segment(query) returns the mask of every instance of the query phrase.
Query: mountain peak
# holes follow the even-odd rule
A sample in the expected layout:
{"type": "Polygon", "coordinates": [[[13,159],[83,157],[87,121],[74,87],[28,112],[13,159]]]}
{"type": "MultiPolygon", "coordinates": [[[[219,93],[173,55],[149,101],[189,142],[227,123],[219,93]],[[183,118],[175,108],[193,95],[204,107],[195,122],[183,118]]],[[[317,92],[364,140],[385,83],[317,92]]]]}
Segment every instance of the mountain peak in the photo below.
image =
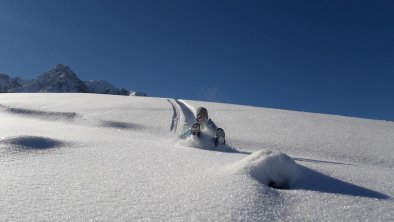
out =
{"type": "Polygon", "coordinates": [[[77,76],[71,69],[70,67],[62,64],[57,64],[54,68],[50,69],[50,70],[39,77],[40,78],[41,76],[45,76],[46,79],[48,76],[58,78],[63,78],[61,79],[68,78],[76,79],[80,80],[77,76]]]}
{"type": "Polygon", "coordinates": [[[57,70],[62,69],[65,70],[63,69],[70,70],[71,70],[69,66],[62,64],[58,64],[52,69],[57,69],[57,70]]]}
{"type": "MultiPolygon", "coordinates": [[[[122,89],[117,88],[107,81],[101,80],[82,81],[69,66],[62,64],[57,64],[48,71],[37,77],[37,79],[29,80],[24,80],[20,78],[10,78],[8,75],[0,74],[0,92],[50,92],[71,92],[94,93],[104,94],[125,95],[130,95],[130,91],[122,88],[122,89]]],[[[146,93],[133,93],[134,96],[146,96],[146,93]]]]}
{"type": "Polygon", "coordinates": [[[10,78],[8,75],[1,73],[0,74],[0,80],[9,80],[10,78]]]}
{"type": "Polygon", "coordinates": [[[88,92],[87,86],[77,76],[69,67],[61,64],[59,64],[47,72],[38,77],[37,82],[41,87],[40,91],[43,92],[88,92]]]}

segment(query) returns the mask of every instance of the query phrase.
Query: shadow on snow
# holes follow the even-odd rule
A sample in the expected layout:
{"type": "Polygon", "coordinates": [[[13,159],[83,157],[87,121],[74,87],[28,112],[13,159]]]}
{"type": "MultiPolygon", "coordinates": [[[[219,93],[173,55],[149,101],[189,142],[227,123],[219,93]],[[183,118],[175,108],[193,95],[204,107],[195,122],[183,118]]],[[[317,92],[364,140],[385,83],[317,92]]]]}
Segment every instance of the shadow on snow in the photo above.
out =
{"type": "Polygon", "coordinates": [[[293,157],[293,160],[298,161],[304,162],[317,163],[331,164],[344,165],[352,166],[356,166],[358,165],[347,163],[337,162],[331,161],[319,160],[303,158],[293,157]]]}
{"type": "Polygon", "coordinates": [[[141,129],[145,128],[141,125],[132,123],[125,122],[111,121],[101,121],[101,123],[100,125],[104,127],[120,129],[125,130],[134,130],[141,129]]]}
{"type": "Polygon", "coordinates": [[[1,140],[1,144],[3,144],[10,148],[16,148],[19,150],[42,150],[56,148],[64,146],[66,143],[62,141],[45,137],[31,136],[17,136],[19,137],[9,138],[2,141],[1,140]]]}
{"type": "Polygon", "coordinates": [[[328,193],[345,195],[381,199],[390,199],[391,197],[385,194],[366,188],[353,184],[331,177],[318,172],[306,167],[299,165],[303,176],[298,182],[291,187],[291,189],[300,189],[328,193]]]}
{"type": "Polygon", "coordinates": [[[25,116],[35,118],[51,120],[60,120],[58,119],[65,120],[70,120],[79,117],[78,113],[72,112],[57,112],[51,111],[53,112],[46,111],[18,108],[13,107],[9,107],[2,105],[0,105],[1,108],[5,109],[6,112],[13,114],[25,116]]]}

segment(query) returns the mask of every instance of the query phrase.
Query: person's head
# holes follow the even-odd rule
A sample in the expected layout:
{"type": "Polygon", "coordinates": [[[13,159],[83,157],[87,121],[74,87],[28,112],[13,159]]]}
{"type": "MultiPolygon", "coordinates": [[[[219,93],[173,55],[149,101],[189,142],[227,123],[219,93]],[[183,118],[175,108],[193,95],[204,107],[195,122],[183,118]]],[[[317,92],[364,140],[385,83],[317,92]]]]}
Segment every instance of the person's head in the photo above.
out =
{"type": "Polygon", "coordinates": [[[207,109],[203,107],[199,107],[197,110],[197,121],[201,124],[205,124],[207,122],[208,118],[208,113],[207,109]]]}

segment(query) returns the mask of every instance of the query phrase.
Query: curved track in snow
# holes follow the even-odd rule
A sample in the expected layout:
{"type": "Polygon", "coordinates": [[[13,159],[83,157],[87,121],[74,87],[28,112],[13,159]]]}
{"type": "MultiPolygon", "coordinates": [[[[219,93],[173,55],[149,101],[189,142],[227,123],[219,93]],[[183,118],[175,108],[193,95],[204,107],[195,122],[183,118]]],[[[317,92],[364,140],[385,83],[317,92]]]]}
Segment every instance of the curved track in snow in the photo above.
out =
{"type": "Polygon", "coordinates": [[[173,109],[173,115],[171,124],[170,128],[170,132],[171,131],[175,133],[177,132],[177,129],[180,117],[179,110],[179,108],[176,103],[174,99],[167,99],[167,100],[171,105],[173,109]]]}
{"type": "Polygon", "coordinates": [[[168,101],[171,105],[173,109],[173,115],[171,123],[170,130],[171,131],[178,134],[183,132],[186,128],[190,127],[195,121],[195,111],[194,107],[193,107],[184,101],[182,100],[168,99],[168,101]]]}

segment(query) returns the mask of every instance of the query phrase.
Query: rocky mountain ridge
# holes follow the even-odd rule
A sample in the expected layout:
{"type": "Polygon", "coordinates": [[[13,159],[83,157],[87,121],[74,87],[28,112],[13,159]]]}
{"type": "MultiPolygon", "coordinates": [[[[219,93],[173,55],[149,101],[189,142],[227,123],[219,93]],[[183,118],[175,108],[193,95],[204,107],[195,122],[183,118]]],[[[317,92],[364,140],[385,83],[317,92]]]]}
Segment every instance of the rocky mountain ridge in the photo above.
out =
{"type": "Polygon", "coordinates": [[[135,95],[142,96],[147,94],[140,92],[136,92],[121,88],[121,89],[114,86],[109,82],[102,80],[98,80],[82,81],[68,66],[61,64],[55,65],[55,67],[32,80],[25,80],[18,77],[11,77],[5,74],[0,74],[0,93],[36,92],[43,92],[60,93],[64,92],[85,93],[109,94],[116,95],[135,95]]]}

